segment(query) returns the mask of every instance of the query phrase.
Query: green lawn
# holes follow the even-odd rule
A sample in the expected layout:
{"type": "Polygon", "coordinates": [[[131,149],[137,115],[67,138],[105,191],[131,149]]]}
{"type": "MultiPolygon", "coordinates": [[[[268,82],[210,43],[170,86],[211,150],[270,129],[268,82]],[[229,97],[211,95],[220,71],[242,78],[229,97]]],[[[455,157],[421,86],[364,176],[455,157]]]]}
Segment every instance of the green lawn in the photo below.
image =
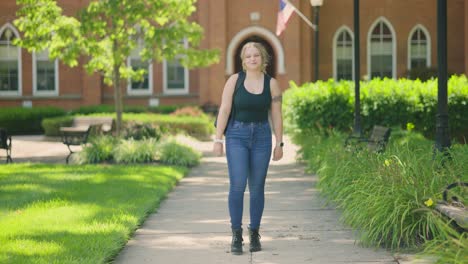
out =
{"type": "Polygon", "coordinates": [[[104,263],[112,259],[120,250],[146,216],[157,208],[161,200],[186,173],[188,169],[177,167],[142,165],[94,165],[78,166],[31,164],[16,164],[12,165],[0,165],[0,263],[104,263]]]}

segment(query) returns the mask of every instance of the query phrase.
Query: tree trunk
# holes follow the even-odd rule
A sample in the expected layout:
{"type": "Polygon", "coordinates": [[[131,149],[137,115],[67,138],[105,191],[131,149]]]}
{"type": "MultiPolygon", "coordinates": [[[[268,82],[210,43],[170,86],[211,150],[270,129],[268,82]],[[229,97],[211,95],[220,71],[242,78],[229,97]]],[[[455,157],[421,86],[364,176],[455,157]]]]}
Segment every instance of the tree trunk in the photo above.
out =
{"type": "Polygon", "coordinates": [[[116,137],[120,137],[121,133],[122,121],[122,100],[121,89],[121,85],[120,81],[121,81],[119,70],[119,66],[114,65],[113,76],[114,96],[114,102],[116,114],[116,137]]]}

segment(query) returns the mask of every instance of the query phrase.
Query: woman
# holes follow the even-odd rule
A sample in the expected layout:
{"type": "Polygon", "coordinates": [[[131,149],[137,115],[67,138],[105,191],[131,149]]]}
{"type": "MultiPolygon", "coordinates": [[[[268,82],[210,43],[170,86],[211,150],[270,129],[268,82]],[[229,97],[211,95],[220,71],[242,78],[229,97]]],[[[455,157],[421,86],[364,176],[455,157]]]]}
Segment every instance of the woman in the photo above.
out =
{"type": "Polygon", "coordinates": [[[242,253],[242,225],[243,203],[245,189],[248,181],[250,196],[250,223],[249,228],[250,252],[261,251],[259,229],[264,207],[264,186],[272,150],[272,138],[270,125],[268,121],[268,113],[271,109],[271,116],[275,138],[275,143],[272,160],[276,161],[281,159],[283,155],[282,129],[281,91],[276,80],[265,74],[269,59],[268,53],[260,43],[250,42],[244,45],[241,52],[242,65],[245,73],[245,81],[235,90],[236,83],[240,73],[230,76],[225,85],[217,121],[217,126],[213,149],[214,153],[220,157],[223,153],[223,133],[226,127],[226,153],[228,165],[230,184],[228,201],[232,232],[231,252],[237,255],[242,253]]]}

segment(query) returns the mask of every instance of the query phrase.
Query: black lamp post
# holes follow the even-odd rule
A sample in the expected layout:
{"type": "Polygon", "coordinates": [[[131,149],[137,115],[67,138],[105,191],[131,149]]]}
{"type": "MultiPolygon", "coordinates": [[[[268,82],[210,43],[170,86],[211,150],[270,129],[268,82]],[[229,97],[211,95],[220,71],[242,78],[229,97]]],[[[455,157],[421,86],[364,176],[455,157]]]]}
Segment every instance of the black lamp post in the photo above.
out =
{"type": "Polygon", "coordinates": [[[446,152],[450,146],[448,118],[448,107],[447,84],[447,0],[437,0],[437,43],[438,65],[438,103],[436,119],[436,138],[435,147],[438,151],[446,153],[446,152]]]}
{"type": "Polygon", "coordinates": [[[314,81],[317,81],[319,78],[319,12],[320,6],[324,5],[323,4],[323,0],[310,0],[310,2],[314,10],[314,24],[316,25],[315,32],[315,45],[314,43],[315,51],[315,56],[314,69],[314,81]]]}
{"type": "Polygon", "coordinates": [[[354,120],[354,124],[353,135],[360,137],[362,132],[361,126],[360,103],[360,28],[359,21],[360,23],[359,12],[359,0],[354,0],[354,66],[355,70],[354,74],[355,90],[355,107],[354,120]]]}

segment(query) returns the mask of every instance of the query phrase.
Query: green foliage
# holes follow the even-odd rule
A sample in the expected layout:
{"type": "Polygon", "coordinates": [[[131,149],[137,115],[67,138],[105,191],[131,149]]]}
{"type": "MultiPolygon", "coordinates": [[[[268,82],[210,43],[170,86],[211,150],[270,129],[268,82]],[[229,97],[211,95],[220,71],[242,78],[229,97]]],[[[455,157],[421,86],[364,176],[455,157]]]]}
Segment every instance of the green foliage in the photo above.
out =
{"type": "MultiPolygon", "coordinates": [[[[384,79],[374,79],[370,82],[361,82],[361,105],[362,127],[364,131],[368,131],[375,125],[382,125],[390,127],[406,127],[407,122],[414,124],[415,130],[421,132],[427,137],[434,137],[435,131],[435,117],[437,109],[437,80],[430,80],[425,82],[402,79],[398,80],[384,79]]],[[[294,85],[284,93],[284,105],[285,119],[292,129],[303,131],[314,130],[332,127],[344,132],[349,132],[353,124],[354,102],[354,83],[347,81],[335,82],[331,80],[327,82],[308,83],[300,87],[294,85]]],[[[468,110],[468,81],[466,76],[452,76],[448,83],[449,127],[451,136],[462,141],[468,132],[468,120],[466,114],[468,110]]]]}
{"type": "Polygon", "coordinates": [[[188,171],[183,167],[127,165],[101,165],[14,164],[6,166],[2,165],[0,171],[0,263],[111,263],[135,231],[159,205],[173,187],[188,171]]]}
{"type": "Polygon", "coordinates": [[[129,120],[145,123],[151,123],[160,128],[164,132],[169,134],[186,133],[190,135],[200,139],[204,139],[210,136],[214,131],[211,119],[207,115],[203,114],[197,118],[193,118],[189,116],[172,116],[168,115],[146,114],[126,114],[123,118],[125,122],[131,121],[129,120]]]}
{"type": "Polygon", "coordinates": [[[431,67],[433,68],[413,68],[409,70],[408,69],[407,77],[408,75],[408,79],[415,80],[420,79],[418,80],[425,81],[430,80],[430,79],[439,77],[438,76],[438,71],[436,67],[431,67]]]}
{"type": "Polygon", "coordinates": [[[43,129],[46,136],[59,136],[60,134],[60,127],[67,127],[72,126],[73,120],[73,116],[59,116],[61,117],[45,118],[43,119],[41,125],[43,129]]]}
{"type": "Polygon", "coordinates": [[[114,160],[118,163],[144,163],[154,161],[157,149],[157,143],[156,139],[149,138],[151,139],[139,140],[130,139],[126,140],[122,139],[115,148],[114,155],[114,160]]]}
{"type": "Polygon", "coordinates": [[[100,136],[96,137],[92,137],[89,141],[89,145],[85,146],[78,154],[78,159],[77,163],[81,164],[92,163],[99,163],[111,161],[113,158],[114,151],[114,147],[118,142],[117,138],[110,136],[100,136]]]}
{"type": "Polygon", "coordinates": [[[131,121],[126,121],[128,122],[125,122],[124,130],[121,136],[125,139],[143,140],[144,139],[153,138],[157,140],[157,141],[161,138],[164,133],[160,127],[155,125],[151,123],[143,123],[131,121]]]}
{"type": "MultiPolygon", "coordinates": [[[[448,184],[457,181],[468,181],[468,176],[464,172],[468,171],[468,146],[455,144],[451,150],[452,160],[442,163],[443,157],[439,156],[433,157],[433,143],[425,138],[419,133],[399,130],[393,132],[387,150],[381,154],[372,153],[365,150],[357,153],[348,152],[343,150],[345,135],[335,131],[327,131],[323,133],[312,132],[295,134],[294,140],[301,145],[301,155],[308,165],[308,170],[315,172],[319,175],[319,189],[343,210],[342,218],[350,226],[361,231],[361,242],[366,245],[383,246],[394,249],[402,247],[418,247],[430,240],[443,241],[447,242],[452,238],[447,230],[446,223],[434,209],[434,203],[442,198],[442,192],[448,184]]],[[[460,248],[455,248],[455,252],[460,252],[460,248]]]]}
{"type": "Polygon", "coordinates": [[[200,161],[201,155],[200,153],[187,146],[181,145],[174,141],[169,141],[164,143],[163,143],[161,147],[159,160],[164,164],[190,167],[198,165],[200,161]]]}
{"type": "Polygon", "coordinates": [[[146,70],[133,67],[126,62],[130,55],[138,55],[142,61],[154,61],[161,62],[165,59],[169,60],[178,59],[183,66],[192,68],[206,66],[219,61],[219,50],[198,50],[203,34],[203,28],[195,22],[188,21],[195,10],[195,0],[143,0],[121,1],[90,1],[75,17],[63,15],[62,10],[54,0],[17,0],[18,7],[17,18],[14,23],[23,34],[21,39],[16,39],[15,44],[32,51],[49,50],[51,60],[57,58],[62,62],[72,67],[77,65],[81,55],[87,58],[84,68],[90,73],[99,72],[104,78],[104,82],[113,85],[115,93],[116,129],[119,136],[121,128],[122,98],[120,88],[122,80],[141,80],[146,70]]]}
{"type": "MultiPolygon", "coordinates": [[[[214,131],[211,118],[205,114],[203,114],[197,118],[182,115],[180,116],[165,115],[146,113],[137,114],[129,113],[123,115],[124,123],[124,128],[123,135],[127,138],[133,137],[137,139],[147,137],[158,137],[164,134],[170,134],[185,133],[187,134],[203,140],[210,137],[210,136],[214,131]],[[133,124],[138,127],[132,127],[133,124]]],[[[73,117],[59,118],[46,119],[44,128],[47,136],[60,136],[59,129],[62,126],[69,126],[73,117]]],[[[107,114],[92,114],[98,116],[104,116],[107,114]]]]}
{"type": "MultiPolygon", "coordinates": [[[[179,105],[165,105],[146,107],[147,106],[128,105],[124,105],[123,110],[124,113],[144,113],[148,112],[155,113],[167,114],[171,113],[175,111],[179,108],[184,107],[179,105]]],[[[72,115],[85,115],[101,113],[111,113],[115,112],[115,106],[111,105],[94,105],[90,106],[83,106],[69,112],[72,115]]]]}
{"type": "Polygon", "coordinates": [[[44,132],[41,126],[42,119],[56,117],[65,115],[65,111],[59,108],[53,107],[36,107],[32,108],[14,107],[4,107],[0,112],[0,127],[7,129],[8,133],[13,135],[26,134],[40,134],[44,132]]]}
{"type": "Polygon", "coordinates": [[[18,40],[16,44],[34,51],[48,49],[52,58],[58,58],[65,63],[71,66],[77,65],[79,55],[90,57],[85,66],[89,72],[99,72],[103,74],[107,83],[113,83],[114,66],[118,67],[122,78],[141,79],[143,72],[138,72],[127,65],[126,61],[131,52],[138,48],[143,61],[153,59],[160,62],[164,59],[173,59],[177,55],[184,55],[181,60],[184,66],[195,67],[208,65],[218,61],[218,51],[200,50],[195,49],[200,43],[204,31],[198,24],[188,21],[195,9],[193,0],[164,0],[104,1],[92,1],[79,12],[78,16],[74,17],[63,15],[62,10],[54,0],[16,0],[20,8],[17,13],[18,18],[14,22],[21,32],[25,32],[24,37],[18,40]],[[188,47],[183,43],[183,39],[187,39],[188,47]]]}

